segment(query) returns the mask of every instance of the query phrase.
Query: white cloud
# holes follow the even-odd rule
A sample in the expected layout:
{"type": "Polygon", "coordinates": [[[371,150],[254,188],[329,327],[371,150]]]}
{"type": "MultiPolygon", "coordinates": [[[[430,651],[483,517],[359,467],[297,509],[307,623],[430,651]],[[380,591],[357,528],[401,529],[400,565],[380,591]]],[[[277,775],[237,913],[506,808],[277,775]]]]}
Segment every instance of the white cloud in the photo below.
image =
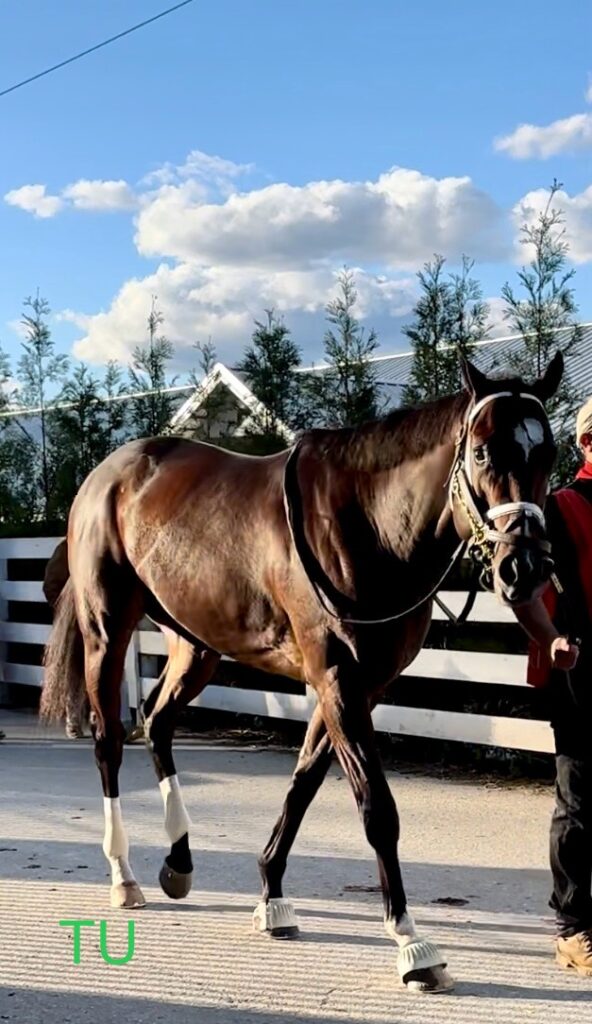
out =
{"type": "Polygon", "coordinates": [[[495,140],[494,147],[499,152],[503,152],[516,159],[540,158],[544,159],[561,153],[578,151],[592,147],[592,113],[580,113],[563,119],[557,120],[546,126],[537,126],[530,124],[523,124],[510,134],[495,140]]]}
{"type": "Polygon", "coordinates": [[[65,309],[55,313],[55,319],[59,322],[68,322],[83,330],[88,328],[91,317],[85,314],[69,309],[65,309]]]}
{"type": "MultiPolygon", "coordinates": [[[[592,185],[572,197],[562,190],[556,193],[554,205],[563,212],[565,220],[565,236],[569,246],[569,257],[575,264],[592,261],[592,185]]],[[[518,230],[523,224],[534,224],[539,213],[546,207],[549,197],[548,189],[539,189],[526,194],[515,206],[512,212],[513,220],[518,230]]],[[[523,260],[529,258],[524,246],[520,246],[519,258],[523,260]]]]}
{"type": "Polygon", "coordinates": [[[192,343],[212,336],[222,359],[235,360],[252,333],[253,323],[269,307],[284,315],[306,359],[320,358],[324,329],[324,306],[335,293],[337,269],[346,264],[355,269],[358,300],[356,312],[390,349],[413,306],[417,290],[416,267],[440,250],[452,266],[465,251],[478,260],[502,259],[512,250],[506,215],[467,177],[434,178],[414,170],[395,167],[371,181],[314,181],[299,187],[283,183],[236,192],[254,168],[193,150],[182,164],[166,164],[146,177],[133,191],[125,181],[78,181],[66,187],[57,201],[81,209],[135,209],[135,240],[139,252],[161,262],[151,274],[124,282],[108,308],[95,315],[64,309],[59,317],[79,328],[81,336],[73,348],[76,356],[98,364],[115,357],[126,363],[134,346],[146,340],[146,320],[154,294],[164,315],[166,333],[176,346],[178,369],[188,368],[192,343]]]}
{"type": "Polygon", "coordinates": [[[39,184],[31,184],[12,190],[5,194],[4,198],[7,204],[18,207],[43,219],[54,217],[64,205],[60,196],[47,194],[45,185],[39,184]]]}
{"type": "Polygon", "coordinates": [[[93,180],[81,179],[76,182],[67,186],[62,193],[62,197],[71,203],[75,208],[92,211],[104,211],[127,210],[133,209],[137,204],[137,199],[127,182],[123,180],[93,180]]]}
{"type": "Polygon", "coordinates": [[[395,168],[371,182],[320,181],[301,186],[276,184],[241,194],[233,194],[223,203],[204,203],[200,194],[194,200],[187,190],[187,184],[166,186],[143,206],[137,221],[136,243],[140,252],[148,256],[163,255],[215,265],[239,265],[289,269],[319,261],[374,262],[407,271],[437,251],[445,252],[453,262],[465,249],[477,258],[497,258],[504,252],[500,212],[492,200],[466,177],[436,179],[412,170],[395,168]]]}
{"type": "Polygon", "coordinates": [[[9,330],[20,339],[25,339],[27,336],[27,328],[21,319],[15,319],[7,321],[6,325],[9,330]]]}
{"type": "MultiPolygon", "coordinates": [[[[125,282],[108,311],[86,318],[85,336],[74,345],[74,355],[97,364],[114,357],[126,362],[134,345],[146,340],[146,321],[152,297],[156,293],[159,308],[164,314],[166,335],[176,344],[178,366],[187,369],[191,361],[190,346],[195,340],[204,340],[211,336],[221,358],[230,361],[238,357],[252,332],[254,319],[261,317],[265,308],[274,308],[279,315],[285,315],[295,339],[310,355],[312,351],[319,356],[324,328],[324,305],[335,293],[336,273],[326,267],[305,270],[270,272],[251,268],[201,267],[186,262],[173,267],[163,262],[152,275],[125,282]]],[[[359,297],[357,313],[382,330],[392,331],[395,318],[408,314],[414,302],[416,278],[377,276],[357,269],[356,282],[359,297]]],[[[69,311],[67,318],[74,321],[74,315],[69,311]]]]}
{"type": "Polygon", "coordinates": [[[227,198],[235,190],[238,179],[255,171],[254,164],[242,164],[197,150],[192,150],[181,165],[166,163],[144,177],[135,189],[125,180],[80,179],[64,187],[59,195],[47,195],[45,184],[26,185],[7,193],[4,198],[6,202],[43,218],[52,217],[63,209],[72,208],[83,211],[104,212],[134,210],[140,205],[149,205],[157,198],[166,199],[167,189],[173,186],[177,187],[181,196],[190,197],[194,203],[199,198],[205,203],[207,199],[227,198]]]}
{"type": "Polygon", "coordinates": [[[145,176],[140,184],[147,186],[177,184],[184,179],[190,178],[201,183],[205,186],[214,186],[220,195],[227,195],[234,189],[236,180],[255,171],[255,165],[250,163],[241,164],[215,155],[210,155],[198,150],[192,150],[182,164],[178,165],[168,162],[145,176]]]}
{"type": "Polygon", "coordinates": [[[489,308],[489,315],[487,324],[488,328],[488,333],[487,337],[492,339],[510,334],[511,330],[505,317],[504,313],[507,307],[503,299],[499,296],[492,296],[485,300],[489,308]]]}
{"type": "Polygon", "coordinates": [[[321,355],[325,304],[336,292],[336,269],[346,263],[355,268],[358,297],[356,313],[391,346],[403,319],[409,315],[416,293],[415,269],[435,251],[444,251],[452,264],[466,250],[477,258],[494,258],[507,252],[504,219],[496,205],[467,178],[436,179],[411,170],[395,168],[371,182],[320,181],[297,187],[282,183],[223,198],[223,182],[247,173],[248,165],[237,165],[193,152],[182,166],[168,165],[144,184],[158,186],[143,194],[136,222],[136,245],[142,254],[163,260],[157,270],[144,278],[125,282],[108,309],[81,322],[85,335],[75,345],[75,355],[98,363],[114,357],[126,362],[134,345],[145,340],[147,313],[154,293],[165,317],[166,331],[177,348],[179,366],[187,365],[191,343],[211,336],[222,358],[232,361],[241,352],[252,331],[253,321],[268,307],[285,316],[307,359],[321,355]],[[219,201],[212,201],[209,181],[215,178],[219,201]]]}

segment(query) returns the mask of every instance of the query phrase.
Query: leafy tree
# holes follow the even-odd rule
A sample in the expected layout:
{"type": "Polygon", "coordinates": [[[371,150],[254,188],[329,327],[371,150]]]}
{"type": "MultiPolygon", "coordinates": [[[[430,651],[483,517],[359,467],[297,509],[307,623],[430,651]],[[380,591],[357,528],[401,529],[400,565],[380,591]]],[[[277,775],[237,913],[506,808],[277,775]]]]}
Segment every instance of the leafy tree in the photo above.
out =
{"type": "Polygon", "coordinates": [[[151,311],[148,318],[148,343],[143,346],[136,346],[132,355],[132,365],[129,371],[130,383],[135,393],[130,402],[132,424],[137,436],[156,436],[167,432],[174,409],[173,398],[166,390],[174,384],[174,380],[167,380],[167,370],[174,353],[173,345],[164,334],[159,334],[159,328],[164,324],[164,318],[153,299],[151,311]]]}
{"type": "Polygon", "coordinates": [[[354,313],[357,297],[353,273],[345,268],[338,277],[339,295],[326,305],[326,318],[330,326],[324,336],[325,359],[328,367],[306,376],[305,384],[308,400],[307,414],[314,420],[319,420],[333,426],[354,426],[376,416],[380,408],[380,398],[379,389],[370,360],[378,345],[377,333],[372,329],[367,335],[354,313]]]}
{"type": "Polygon", "coordinates": [[[409,338],[413,351],[413,360],[409,383],[404,392],[404,402],[414,404],[459,391],[460,385],[459,354],[470,355],[476,343],[486,336],[489,310],[483,299],[481,285],[471,275],[474,265],[473,261],[463,255],[461,273],[444,275],[445,258],[437,254],[417,274],[420,284],[420,296],[415,306],[413,323],[403,328],[403,333],[409,338]]]}
{"type": "Polygon", "coordinates": [[[23,409],[32,409],[40,427],[37,436],[21,417],[18,421],[22,431],[30,443],[29,450],[34,457],[29,469],[39,480],[42,514],[49,520],[51,513],[51,502],[53,481],[50,452],[51,444],[48,415],[50,404],[49,393],[51,386],[62,384],[67,373],[68,361],[67,356],[56,354],[47,319],[51,311],[46,300],[38,295],[26,300],[22,322],[25,329],[25,338],[21,343],[22,353],[17,365],[18,395],[19,403],[23,409]]]}
{"type": "Polygon", "coordinates": [[[238,369],[244,373],[250,388],[262,405],[260,413],[253,414],[248,433],[267,439],[271,448],[285,447],[285,440],[281,431],[281,425],[290,425],[297,415],[299,392],[299,383],[295,370],[300,364],[300,352],[290,335],[289,328],[270,310],[266,310],[267,320],[263,322],[256,321],[251,343],[246,350],[238,369]]]}
{"type": "MultiPolygon", "coordinates": [[[[561,350],[565,358],[575,354],[582,333],[576,319],[578,311],[572,281],[576,270],[567,267],[569,247],[565,237],[564,216],[553,204],[563,186],[555,179],[549,189],[548,201],[533,223],[525,222],[521,230],[521,242],[530,256],[530,262],[517,273],[522,294],[518,296],[509,283],[504,284],[502,295],[506,305],[504,316],[514,330],[523,337],[520,349],[510,354],[509,360],[515,372],[526,379],[534,379],[541,374],[556,351],[561,350]]],[[[557,482],[564,482],[571,477],[580,457],[573,439],[575,417],[582,398],[576,382],[564,375],[560,388],[548,405],[559,450],[556,471],[557,482]]]]}

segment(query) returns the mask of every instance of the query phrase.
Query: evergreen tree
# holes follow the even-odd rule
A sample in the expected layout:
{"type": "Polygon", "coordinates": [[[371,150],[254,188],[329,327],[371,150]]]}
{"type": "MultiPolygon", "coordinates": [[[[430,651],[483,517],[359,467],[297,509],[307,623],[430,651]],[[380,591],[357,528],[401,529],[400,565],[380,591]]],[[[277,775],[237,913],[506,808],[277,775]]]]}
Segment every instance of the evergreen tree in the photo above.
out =
{"type": "Polygon", "coordinates": [[[38,509],[37,481],[31,472],[37,453],[32,441],[18,425],[19,421],[11,410],[11,398],[14,402],[15,393],[11,387],[12,377],[9,359],[6,353],[0,347],[0,525],[18,525],[31,522],[36,516],[38,509]]]}
{"type": "Polygon", "coordinates": [[[148,318],[148,343],[143,346],[136,346],[132,355],[132,365],[129,371],[130,382],[135,395],[130,399],[132,425],[137,436],[143,437],[156,436],[167,432],[174,409],[173,397],[166,390],[174,384],[174,380],[167,380],[167,369],[174,353],[173,345],[164,334],[157,333],[165,321],[153,298],[151,311],[148,318]]]}
{"type": "Polygon", "coordinates": [[[299,381],[295,370],[300,364],[300,351],[291,338],[289,328],[270,310],[266,310],[267,322],[256,321],[251,343],[238,367],[245,375],[249,386],[261,404],[261,411],[252,415],[248,433],[265,440],[268,450],[285,447],[285,439],[281,432],[281,425],[290,425],[298,415],[299,381]]]}
{"type": "MultiPolygon", "coordinates": [[[[576,270],[568,267],[569,247],[565,237],[564,216],[553,204],[563,186],[555,179],[550,187],[548,201],[533,223],[525,222],[521,230],[521,242],[530,256],[530,262],[517,273],[522,295],[518,296],[509,283],[504,284],[502,294],[506,307],[504,314],[512,329],[522,336],[521,348],[509,356],[513,371],[527,380],[534,380],[543,372],[557,350],[567,357],[575,354],[582,333],[577,324],[577,307],[572,282],[576,270]]],[[[548,406],[559,451],[556,469],[556,482],[565,482],[571,477],[580,459],[573,437],[576,412],[583,399],[576,381],[564,374],[560,387],[548,406]]]]}
{"type": "Polygon", "coordinates": [[[102,400],[102,415],[105,455],[116,449],[124,442],[128,416],[128,401],[123,399],[127,394],[127,390],[123,381],[123,372],[119,364],[114,360],[110,360],[107,365],[100,391],[102,400]]]}
{"type": "Polygon", "coordinates": [[[354,426],[375,417],[380,410],[380,399],[379,388],[370,359],[378,346],[377,333],[372,329],[367,335],[354,313],[357,297],[353,273],[345,268],[338,277],[339,295],[326,305],[326,318],[330,326],[324,336],[325,359],[327,367],[307,376],[305,384],[309,402],[307,411],[312,419],[334,426],[354,426]]]}
{"type": "Polygon", "coordinates": [[[214,367],[217,361],[216,349],[210,337],[207,342],[195,342],[193,346],[197,353],[198,362],[200,373],[198,374],[194,369],[190,371],[189,377],[190,383],[197,387],[201,384],[203,378],[207,377],[214,367]]]}
{"type": "MultiPolygon", "coordinates": [[[[228,403],[228,398],[225,388],[216,386],[207,393],[201,402],[197,419],[192,428],[192,434],[195,438],[209,441],[215,438],[218,444],[223,443],[224,431],[222,426],[223,422],[223,415],[228,403]]],[[[193,347],[197,351],[199,371],[193,369],[189,376],[190,383],[199,391],[215,367],[217,360],[216,349],[210,338],[206,343],[196,342],[193,347]]]]}
{"type": "Polygon", "coordinates": [[[74,368],[71,376],[65,383],[51,412],[51,447],[50,451],[54,484],[52,503],[54,515],[61,519],[67,517],[72,502],[79,488],[90,472],[107,455],[106,434],[104,427],[103,404],[100,397],[100,383],[83,363],[74,368]]]}
{"type": "Polygon", "coordinates": [[[476,343],[486,337],[489,309],[483,300],[481,285],[471,275],[474,262],[463,255],[461,273],[444,275],[445,258],[437,254],[417,274],[420,284],[420,296],[415,306],[413,323],[403,328],[403,333],[409,338],[413,351],[413,361],[409,382],[404,391],[404,401],[409,404],[416,404],[458,391],[461,384],[460,377],[459,354],[470,355],[476,343]]]}
{"type": "Polygon", "coordinates": [[[46,300],[37,293],[36,298],[27,298],[22,321],[25,331],[25,339],[21,342],[22,354],[17,365],[18,395],[19,403],[23,409],[31,409],[35,412],[26,420],[22,417],[18,420],[21,430],[29,442],[28,450],[32,460],[29,470],[38,481],[42,515],[49,520],[52,514],[51,504],[53,483],[49,413],[51,387],[62,384],[67,373],[68,361],[66,355],[56,355],[47,318],[51,311],[46,300]],[[38,422],[39,430],[33,429],[33,422],[38,422]]]}

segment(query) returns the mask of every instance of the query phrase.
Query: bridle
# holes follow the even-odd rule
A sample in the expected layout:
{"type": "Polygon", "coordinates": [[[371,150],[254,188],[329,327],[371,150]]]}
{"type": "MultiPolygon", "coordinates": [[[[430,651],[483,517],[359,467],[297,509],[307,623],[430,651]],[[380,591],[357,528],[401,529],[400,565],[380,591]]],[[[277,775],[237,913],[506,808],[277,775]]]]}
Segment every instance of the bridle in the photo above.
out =
{"type": "Polygon", "coordinates": [[[533,394],[504,391],[487,395],[470,407],[456,442],[455,456],[447,484],[449,492],[449,504],[452,512],[456,501],[462,510],[469,524],[471,535],[467,543],[467,552],[474,562],[481,567],[480,582],[485,589],[493,590],[492,567],[496,544],[504,544],[516,548],[536,548],[550,559],[551,545],[544,539],[530,536],[527,531],[529,519],[535,519],[544,530],[546,526],[544,513],[539,505],[526,501],[508,502],[493,506],[481,512],[473,481],[470,430],[476,418],[485,406],[500,398],[515,397],[537,403],[546,415],[543,402],[533,394]],[[491,527],[498,519],[507,516],[514,516],[502,531],[491,527]]]}

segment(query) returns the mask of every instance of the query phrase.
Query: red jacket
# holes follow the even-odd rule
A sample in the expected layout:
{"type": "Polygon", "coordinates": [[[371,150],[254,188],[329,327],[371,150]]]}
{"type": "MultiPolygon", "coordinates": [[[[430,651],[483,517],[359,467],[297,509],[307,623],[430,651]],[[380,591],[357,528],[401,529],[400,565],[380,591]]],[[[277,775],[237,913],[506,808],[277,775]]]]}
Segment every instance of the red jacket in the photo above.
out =
{"type": "MultiPolygon", "coordinates": [[[[592,620],[592,505],[583,495],[570,488],[566,488],[554,493],[554,498],[578,556],[578,568],[582,590],[587,606],[589,616],[592,620]]],[[[551,664],[547,652],[532,640],[529,645],[527,681],[531,686],[542,687],[548,683],[551,671],[551,664]]],[[[557,612],[558,594],[554,585],[550,583],[542,595],[542,599],[553,620],[557,612]]],[[[560,568],[558,566],[558,577],[561,584],[560,568]]]]}

